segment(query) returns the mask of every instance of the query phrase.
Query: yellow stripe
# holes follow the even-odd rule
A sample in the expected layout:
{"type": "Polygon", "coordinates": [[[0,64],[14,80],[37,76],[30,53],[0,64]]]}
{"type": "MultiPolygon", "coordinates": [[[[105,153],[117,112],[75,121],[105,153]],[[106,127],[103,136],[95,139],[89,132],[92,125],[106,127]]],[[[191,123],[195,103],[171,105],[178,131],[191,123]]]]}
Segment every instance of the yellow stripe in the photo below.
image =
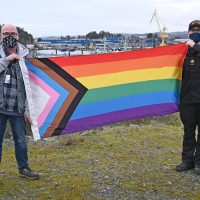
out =
{"type": "Polygon", "coordinates": [[[182,69],[174,66],[168,66],[170,67],[155,68],[151,69],[137,70],[128,71],[116,73],[106,74],[102,75],[90,76],[82,78],[76,79],[82,84],[89,89],[105,87],[115,85],[124,84],[129,83],[146,81],[151,80],[170,79],[177,79],[181,80],[181,73],[182,69]]]}

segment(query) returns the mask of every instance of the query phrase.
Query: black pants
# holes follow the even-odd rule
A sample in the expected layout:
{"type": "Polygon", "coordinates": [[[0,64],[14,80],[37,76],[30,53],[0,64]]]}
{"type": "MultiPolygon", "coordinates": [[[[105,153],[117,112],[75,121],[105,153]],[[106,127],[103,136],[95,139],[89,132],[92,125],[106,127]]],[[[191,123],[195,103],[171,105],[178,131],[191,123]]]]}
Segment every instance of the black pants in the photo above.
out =
{"type": "Polygon", "coordinates": [[[183,162],[192,163],[194,162],[196,166],[199,166],[200,168],[200,103],[198,104],[199,103],[195,104],[181,104],[180,109],[180,117],[182,122],[184,126],[183,148],[182,155],[182,160],[183,162]],[[198,128],[198,133],[196,137],[196,134],[196,128],[198,128]]]}

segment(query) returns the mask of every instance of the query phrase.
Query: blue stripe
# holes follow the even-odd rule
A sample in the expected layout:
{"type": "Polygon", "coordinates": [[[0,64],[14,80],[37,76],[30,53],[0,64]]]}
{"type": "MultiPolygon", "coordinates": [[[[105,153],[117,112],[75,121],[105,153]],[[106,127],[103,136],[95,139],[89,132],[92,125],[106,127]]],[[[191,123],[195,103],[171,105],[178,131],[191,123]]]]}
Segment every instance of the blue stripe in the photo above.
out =
{"type": "Polygon", "coordinates": [[[97,115],[111,112],[121,110],[133,108],[137,107],[146,106],[165,103],[178,103],[179,101],[179,93],[178,93],[174,91],[161,91],[163,92],[144,93],[146,94],[131,95],[129,96],[106,100],[98,102],[94,102],[86,104],[79,104],[75,111],[70,119],[71,120],[73,120],[88,117],[97,115]]]}
{"type": "Polygon", "coordinates": [[[48,114],[44,122],[40,128],[39,131],[41,137],[43,137],[46,131],[50,126],[54,119],[57,113],[65,100],[69,94],[70,93],[66,90],[60,85],[56,82],[40,69],[31,63],[30,64],[27,60],[26,62],[26,65],[28,69],[29,70],[41,79],[52,88],[57,92],[58,92],[60,96],[59,97],[58,99],[51,110],[48,114]]]}

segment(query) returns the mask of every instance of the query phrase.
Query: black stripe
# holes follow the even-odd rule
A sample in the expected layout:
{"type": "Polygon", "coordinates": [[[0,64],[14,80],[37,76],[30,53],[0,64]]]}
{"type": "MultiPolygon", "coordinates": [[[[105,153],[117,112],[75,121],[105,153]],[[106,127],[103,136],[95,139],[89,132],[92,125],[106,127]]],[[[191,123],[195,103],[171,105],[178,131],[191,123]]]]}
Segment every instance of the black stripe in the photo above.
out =
{"type": "Polygon", "coordinates": [[[58,65],[47,58],[38,58],[39,62],[40,61],[48,67],[50,68],[60,76],[68,82],[74,87],[78,90],[78,92],[67,110],[64,115],[59,125],[60,128],[56,128],[52,136],[60,135],[62,131],[66,126],[68,122],[74,111],[83,97],[87,91],[88,89],[79,82],[73,77],[65,71],[58,65]]]}

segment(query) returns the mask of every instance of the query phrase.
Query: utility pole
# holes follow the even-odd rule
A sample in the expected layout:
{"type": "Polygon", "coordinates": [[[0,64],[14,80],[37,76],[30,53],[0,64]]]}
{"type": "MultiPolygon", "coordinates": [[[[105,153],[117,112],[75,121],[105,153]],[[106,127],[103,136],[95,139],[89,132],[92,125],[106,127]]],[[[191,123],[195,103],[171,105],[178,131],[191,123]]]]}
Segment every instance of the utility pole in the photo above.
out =
{"type": "Polygon", "coordinates": [[[127,51],[127,34],[124,34],[124,51],[127,51]]]}
{"type": "Polygon", "coordinates": [[[104,36],[104,54],[106,51],[106,36],[104,36]]]}

